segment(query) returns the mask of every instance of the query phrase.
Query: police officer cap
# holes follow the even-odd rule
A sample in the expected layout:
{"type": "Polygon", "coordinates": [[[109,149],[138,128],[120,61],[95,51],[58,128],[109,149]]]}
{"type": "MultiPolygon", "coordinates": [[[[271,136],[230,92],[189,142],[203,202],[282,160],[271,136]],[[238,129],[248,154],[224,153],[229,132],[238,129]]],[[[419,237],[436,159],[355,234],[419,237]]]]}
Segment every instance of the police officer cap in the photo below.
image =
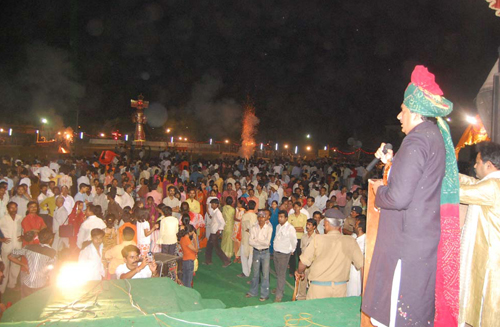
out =
{"type": "Polygon", "coordinates": [[[345,219],[345,216],[340,210],[336,209],[332,209],[334,208],[326,210],[325,215],[326,218],[345,219]]]}

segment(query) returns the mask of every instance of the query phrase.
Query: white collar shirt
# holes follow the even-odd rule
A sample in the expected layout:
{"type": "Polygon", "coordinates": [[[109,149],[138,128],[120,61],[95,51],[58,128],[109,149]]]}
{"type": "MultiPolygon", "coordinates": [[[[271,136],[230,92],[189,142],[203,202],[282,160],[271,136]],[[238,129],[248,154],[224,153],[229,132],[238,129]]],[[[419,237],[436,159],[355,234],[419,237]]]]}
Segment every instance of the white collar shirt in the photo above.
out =
{"type": "Polygon", "coordinates": [[[46,166],[43,167],[42,167],[38,170],[38,174],[40,177],[40,181],[46,183],[48,183],[49,182],[51,177],[56,177],[56,173],[53,170],[46,166]]]}
{"type": "Polygon", "coordinates": [[[90,244],[82,250],[79,255],[79,264],[82,265],[82,270],[86,271],[87,274],[84,278],[89,281],[92,280],[101,280],[105,275],[105,270],[102,261],[102,257],[103,243],[100,246],[98,251],[94,245],[95,244],[90,244]]]}
{"type": "Polygon", "coordinates": [[[86,185],[90,185],[90,181],[88,177],[85,175],[81,176],[77,179],[77,185],[78,189],[80,189],[80,185],[83,183],[88,184],[86,185]]]}
{"type": "Polygon", "coordinates": [[[135,202],[133,198],[129,193],[125,192],[120,197],[120,203],[119,203],[122,209],[123,209],[128,206],[131,208],[134,208],[135,202]]]}
{"type": "MultiPolygon", "coordinates": [[[[108,202],[109,202],[106,195],[103,193],[100,194],[95,196],[92,201],[94,205],[99,205],[101,208],[103,213],[106,213],[108,209],[108,202]]],[[[118,196],[115,198],[119,198],[118,196]]],[[[133,207],[134,206],[130,207],[133,208],[133,207]]]]}
{"type": "Polygon", "coordinates": [[[74,208],[75,202],[72,196],[68,194],[67,196],[61,195],[64,199],[65,200],[63,205],[69,214],[72,212],[73,208],[74,208]]]}
{"type": "Polygon", "coordinates": [[[60,165],[58,163],[54,162],[50,162],[49,167],[51,169],[55,172],[58,173],[59,171],[60,165]]]}
{"type": "Polygon", "coordinates": [[[168,196],[164,198],[162,202],[167,206],[171,208],[180,207],[181,203],[179,199],[177,199],[174,195],[171,199],[170,196],[168,196]]]}
{"type": "Polygon", "coordinates": [[[22,226],[21,224],[23,219],[20,215],[16,215],[14,220],[8,213],[0,217],[0,229],[4,235],[5,238],[10,238],[10,243],[2,243],[1,247],[5,254],[12,249],[18,249],[22,248],[22,242],[17,239],[22,233],[22,226]]]}
{"type": "Polygon", "coordinates": [[[68,213],[64,206],[62,206],[55,209],[53,219],[53,232],[59,235],[59,227],[63,225],[67,225],[68,221],[68,213]]]}
{"type": "Polygon", "coordinates": [[[319,234],[325,234],[324,225],[324,219],[322,219],[317,226],[317,231],[318,229],[319,234]]]}
{"type": "Polygon", "coordinates": [[[294,227],[287,221],[284,225],[278,224],[276,230],[273,247],[275,251],[286,254],[292,253],[296,249],[297,241],[296,231],[294,227]]]}
{"type": "Polygon", "coordinates": [[[313,217],[314,213],[314,212],[318,211],[321,212],[323,211],[319,209],[316,205],[316,204],[317,203],[313,204],[313,206],[307,208],[307,210],[309,214],[310,217],[313,217]]]}
{"type": "Polygon", "coordinates": [[[105,229],[106,225],[102,219],[97,217],[98,216],[92,215],[94,216],[90,216],[81,224],[79,232],[77,238],[77,245],[81,250],[82,244],[83,242],[91,240],[91,236],[90,234],[92,230],[92,229],[96,228],[101,229],[105,229]]]}
{"type": "Polygon", "coordinates": [[[315,202],[316,206],[322,211],[323,210],[326,208],[326,203],[328,200],[328,196],[324,195],[323,196],[319,195],[317,197],[316,195],[315,202]]]}
{"type": "Polygon", "coordinates": [[[212,213],[210,217],[209,216],[210,224],[210,234],[215,234],[219,231],[223,230],[225,226],[225,222],[222,214],[219,208],[216,208],[212,213]]]}
{"type": "MultiPolygon", "coordinates": [[[[143,269],[134,275],[131,279],[150,278],[152,277],[152,272],[148,265],[143,269]]],[[[120,279],[121,275],[130,272],[130,269],[125,265],[127,264],[123,263],[116,268],[116,272],[115,272],[117,279],[120,279]]]]}
{"type": "Polygon", "coordinates": [[[263,250],[269,248],[273,230],[272,224],[266,222],[262,228],[260,226],[258,222],[251,227],[250,232],[249,245],[258,250],[263,250]]]}
{"type": "Polygon", "coordinates": [[[177,233],[179,229],[179,221],[176,217],[172,216],[166,217],[160,217],[160,228],[159,237],[156,244],[162,244],[171,245],[177,243],[177,233]]]}
{"type": "Polygon", "coordinates": [[[6,192],[3,197],[4,198],[0,198],[0,217],[4,217],[7,213],[7,205],[9,202],[10,198],[7,192],[6,192]]]}

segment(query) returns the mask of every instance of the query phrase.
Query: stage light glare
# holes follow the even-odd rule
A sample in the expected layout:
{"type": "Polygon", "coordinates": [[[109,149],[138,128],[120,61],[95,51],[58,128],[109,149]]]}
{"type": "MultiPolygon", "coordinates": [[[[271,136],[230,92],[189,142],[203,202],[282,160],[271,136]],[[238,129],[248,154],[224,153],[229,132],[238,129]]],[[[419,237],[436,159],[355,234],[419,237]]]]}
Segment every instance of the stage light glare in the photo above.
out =
{"type": "Polygon", "coordinates": [[[308,151],[310,151],[311,150],[311,146],[307,146],[306,149],[308,151]]]}
{"type": "Polygon", "coordinates": [[[477,119],[475,117],[471,116],[466,116],[466,121],[470,124],[477,124],[477,119]]]}
{"type": "Polygon", "coordinates": [[[227,140],[226,138],[225,143],[228,144],[229,142],[228,138],[227,140]]]}
{"type": "Polygon", "coordinates": [[[284,147],[286,149],[288,149],[289,145],[288,147],[288,144],[285,144],[284,147]]]}
{"type": "Polygon", "coordinates": [[[42,118],[41,121],[42,124],[47,124],[48,122],[49,121],[45,118],[42,118]]]}
{"type": "Polygon", "coordinates": [[[105,137],[105,134],[104,133],[100,133],[100,137],[105,137]]]}
{"type": "Polygon", "coordinates": [[[69,262],[64,264],[61,268],[57,277],[57,286],[62,289],[68,289],[77,288],[81,286],[86,283],[91,272],[88,266],[74,262],[69,262]]]}

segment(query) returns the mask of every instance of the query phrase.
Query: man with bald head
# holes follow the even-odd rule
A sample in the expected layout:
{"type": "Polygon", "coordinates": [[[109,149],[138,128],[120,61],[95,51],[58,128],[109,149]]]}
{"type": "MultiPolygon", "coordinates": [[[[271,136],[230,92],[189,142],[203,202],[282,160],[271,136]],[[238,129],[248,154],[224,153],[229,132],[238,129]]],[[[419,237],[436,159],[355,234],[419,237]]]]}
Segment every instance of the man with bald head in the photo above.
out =
{"type": "Polygon", "coordinates": [[[58,196],[55,201],[56,205],[56,210],[55,208],[53,219],[53,225],[54,241],[52,246],[56,251],[60,251],[66,247],[69,247],[69,239],[66,237],[60,237],[59,232],[59,227],[63,225],[68,225],[68,212],[64,206],[65,199],[61,196],[58,196]]]}
{"type": "Polygon", "coordinates": [[[309,276],[310,286],[306,296],[306,300],[333,297],[345,297],[347,289],[347,282],[349,278],[351,262],[358,269],[363,268],[363,255],[355,239],[350,236],[341,234],[344,215],[337,209],[328,209],[325,214],[324,224],[325,234],[319,234],[315,236],[300,257],[299,267],[295,273],[295,277],[300,280],[304,279],[306,267],[310,268],[309,276]]]}

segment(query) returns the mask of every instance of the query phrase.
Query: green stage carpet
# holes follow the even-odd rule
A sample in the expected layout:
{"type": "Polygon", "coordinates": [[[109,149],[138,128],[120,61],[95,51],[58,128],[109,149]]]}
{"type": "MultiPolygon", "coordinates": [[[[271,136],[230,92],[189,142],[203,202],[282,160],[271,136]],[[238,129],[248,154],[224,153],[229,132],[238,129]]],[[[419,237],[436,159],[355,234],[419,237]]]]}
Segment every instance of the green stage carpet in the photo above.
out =
{"type": "MultiPolygon", "coordinates": [[[[244,298],[249,286],[246,282],[250,279],[236,277],[241,271],[241,264],[233,264],[223,269],[220,261],[215,255],[211,266],[202,265],[205,256],[201,252],[199,269],[194,278],[194,289],[182,287],[166,278],[144,279],[126,281],[118,280],[89,283],[79,290],[60,290],[55,286],[44,289],[16,303],[6,311],[2,319],[2,326],[61,326],[65,325],[82,326],[201,326],[197,323],[215,326],[322,326],[337,327],[360,326],[360,297],[291,302],[293,280],[289,277],[282,303],[272,303],[274,295],[270,294],[270,299],[261,303],[257,298],[244,298]],[[130,287],[131,293],[134,307],[128,294],[130,287]]],[[[271,290],[276,284],[276,278],[271,275],[271,290]]],[[[15,294],[6,294],[15,299],[15,294]]]]}

